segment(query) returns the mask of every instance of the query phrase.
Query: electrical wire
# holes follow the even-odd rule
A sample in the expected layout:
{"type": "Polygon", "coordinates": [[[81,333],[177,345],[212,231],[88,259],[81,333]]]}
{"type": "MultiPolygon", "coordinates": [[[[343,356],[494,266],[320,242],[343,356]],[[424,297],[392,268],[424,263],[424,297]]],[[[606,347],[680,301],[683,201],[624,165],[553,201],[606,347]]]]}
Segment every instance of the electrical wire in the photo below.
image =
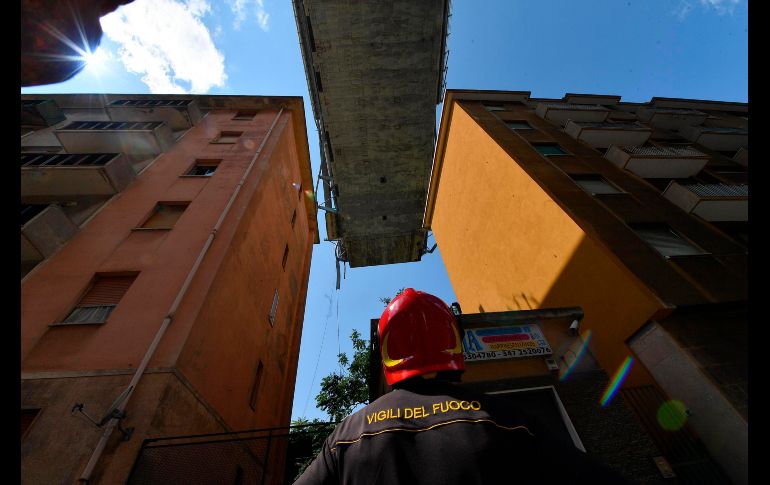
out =
{"type": "Polygon", "coordinates": [[[325,338],[328,321],[331,315],[331,311],[333,295],[330,299],[329,311],[326,316],[324,326],[321,343],[319,347],[319,351],[310,385],[308,391],[306,401],[303,410],[302,417],[306,416],[306,412],[309,401],[313,388],[314,383],[317,373],[318,367],[320,360],[325,338]]]}

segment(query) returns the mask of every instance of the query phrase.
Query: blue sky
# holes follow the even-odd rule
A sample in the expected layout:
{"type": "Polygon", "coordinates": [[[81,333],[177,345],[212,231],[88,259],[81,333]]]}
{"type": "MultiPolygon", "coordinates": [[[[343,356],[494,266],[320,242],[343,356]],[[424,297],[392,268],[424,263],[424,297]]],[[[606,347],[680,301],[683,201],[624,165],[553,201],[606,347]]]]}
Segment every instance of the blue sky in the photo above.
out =
{"type": "MultiPolygon", "coordinates": [[[[450,24],[447,88],[462,89],[529,90],[533,97],[561,97],[567,92],[621,95],[623,101],[647,101],[656,96],[748,102],[748,0],[595,0],[580,2],[565,0],[453,0],[450,24]]],[[[312,167],[315,178],[320,163],[317,138],[290,0],[137,0],[101,19],[105,33],[97,57],[101,59],[65,83],[21,89],[22,93],[73,93],[77,92],[128,93],[190,93],[304,96],[312,167]]],[[[407,286],[428,291],[451,303],[455,298],[438,250],[423,257],[422,262],[349,269],[339,291],[335,290],[335,264],[332,244],[324,242],[325,228],[319,215],[322,243],[314,247],[292,417],[325,418],[313,401],[322,377],[337,369],[336,353],[351,351],[348,336],[356,328],[368,339],[370,318],[378,318],[384,307],[379,299],[407,286]]]]}

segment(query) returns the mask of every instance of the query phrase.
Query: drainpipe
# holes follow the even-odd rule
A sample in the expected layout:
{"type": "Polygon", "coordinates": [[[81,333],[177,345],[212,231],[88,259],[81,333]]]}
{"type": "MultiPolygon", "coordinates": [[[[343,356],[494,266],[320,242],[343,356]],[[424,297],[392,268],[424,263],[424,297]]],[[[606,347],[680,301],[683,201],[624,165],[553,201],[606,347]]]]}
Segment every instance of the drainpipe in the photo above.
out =
{"type": "MultiPolygon", "coordinates": [[[[193,266],[189,272],[183,284],[154,337],[126,390],[124,399],[116,405],[117,414],[123,413],[131,396],[143,374],[159,343],[173,319],[174,315],[178,308],[200,266],[218,231],[262,151],[273,130],[284,110],[283,106],[274,120],[241,179],[235,188],[228,202],[210,233],[193,266]]],[[[89,482],[92,472],[101,456],[114,429],[119,423],[118,418],[112,417],[107,423],[100,439],[78,481],[81,484],[89,482]]]]}

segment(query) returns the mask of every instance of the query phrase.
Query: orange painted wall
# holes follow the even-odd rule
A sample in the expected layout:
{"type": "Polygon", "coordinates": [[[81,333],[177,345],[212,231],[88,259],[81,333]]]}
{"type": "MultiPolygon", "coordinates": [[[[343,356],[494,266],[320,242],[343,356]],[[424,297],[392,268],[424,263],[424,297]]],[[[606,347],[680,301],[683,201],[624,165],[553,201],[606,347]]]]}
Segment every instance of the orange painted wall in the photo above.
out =
{"type": "MultiPolygon", "coordinates": [[[[22,283],[22,374],[28,376],[68,372],[129,371],[137,367],[223,209],[278,114],[277,110],[261,110],[253,121],[231,121],[236,111],[211,111],[198,125],[190,129],[170,150],[155,160],[127,189],[113,198],[61,251],[38,267],[22,283]],[[138,277],[104,325],[48,326],[64,318],[83,294],[95,272],[139,271],[138,277]],[[190,205],[171,231],[134,231],[158,201],[190,201],[190,205]],[[207,178],[179,177],[189,169],[195,158],[223,158],[214,176],[207,178]],[[236,145],[214,145],[209,142],[221,129],[245,132],[236,145]]],[[[177,368],[231,428],[252,427],[262,422],[288,422],[297,361],[311,251],[315,235],[310,228],[308,206],[295,185],[308,177],[295,140],[306,135],[294,133],[291,111],[284,111],[216,237],[148,368],[177,368]],[[256,410],[266,417],[257,419],[247,405],[257,358],[261,354],[264,358],[263,392],[276,398],[268,406],[266,401],[256,410]],[[271,328],[267,319],[275,288],[281,288],[276,327],[271,328]],[[290,249],[285,270],[280,263],[287,243],[290,249]],[[290,226],[294,209],[297,213],[294,229],[290,226]]]]}
{"type": "MultiPolygon", "coordinates": [[[[590,239],[560,206],[456,103],[452,111],[431,226],[457,297],[465,312],[500,311],[568,306],[581,306],[585,314],[580,331],[593,330],[592,350],[602,366],[611,376],[630,352],[623,342],[663,306],[658,299],[599,243],[590,239]]],[[[651,381],[645,370],[636,365],[625,385],[639,385],[651,381]]]]}

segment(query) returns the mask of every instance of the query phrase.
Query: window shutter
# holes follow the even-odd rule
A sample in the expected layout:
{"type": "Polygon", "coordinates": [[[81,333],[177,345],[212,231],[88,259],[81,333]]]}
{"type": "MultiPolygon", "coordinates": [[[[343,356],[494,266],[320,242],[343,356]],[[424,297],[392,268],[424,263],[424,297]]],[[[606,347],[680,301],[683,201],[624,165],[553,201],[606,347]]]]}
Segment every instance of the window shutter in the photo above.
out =
{"type": "Polygon", "coordinates": [[[65,319],[64,323],[74,324],[83,323],[101,323],[105,322],[112,311],[122,298],[125,293],[133,282],[136,276],[122,276],[98,277],[93,285],[81,299],[77,306],[65,319]]]}
{"type": "Polygon", "coordinates": [[[80,301],[78,306],[94,306],[117,305],[120,300],[133,282],[136,276],[117,276],[113,277],[99,277],[92,287],[80,301]]]}

